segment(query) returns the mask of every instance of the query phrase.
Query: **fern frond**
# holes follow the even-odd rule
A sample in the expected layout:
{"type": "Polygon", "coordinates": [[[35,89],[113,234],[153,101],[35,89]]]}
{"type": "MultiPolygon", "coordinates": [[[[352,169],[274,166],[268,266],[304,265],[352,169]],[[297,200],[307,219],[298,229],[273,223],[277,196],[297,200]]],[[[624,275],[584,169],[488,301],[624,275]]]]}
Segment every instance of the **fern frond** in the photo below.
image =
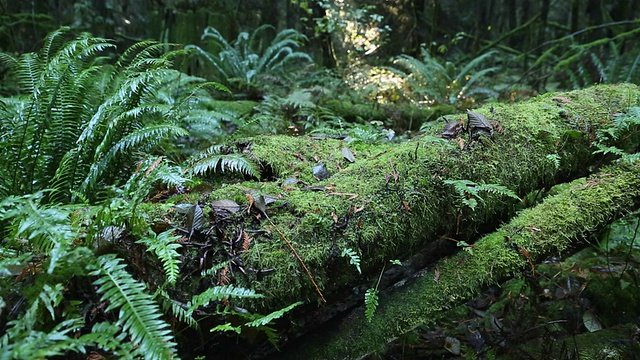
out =
{"type": "Polygon", "coordinates": [[[227,49],[232,48],[231,46],[218,30],[213,27],[207,27],[201,36],[201,40],[205,40],[210,39],[221,46],[223,49],[227,49]]]}
{"type": "Polygon", "coordinates": [[[206,307],[212,302],[224,299],[237,298],[262,298],[263,295],[255,293],[255,290],[236,287],[232,285],[225,285],[223,286],[216,286],[209,288],[203,292],[194,296],[189,303],[189,307],[188,314],[192,314],[194,310],[200,307],[206,307]]]}
{"type": "Polygon", "coordinates": [[[159,300],[164,312],[172,315],[177,318],[181,322],[186,324],[190,327],[194,329],[199,329],[199,323],[189,314],[187,309],[184,305],[177,302],[170,298],[169,294],[164,290],[158,290],[155,297],[159,300]]]}
{"type": "Polygon", "coordinates": [[[355,266],[359,274],[362,274],[360,265],[361,261],[360,257],[353,249],[349,248],[345,248],[342,252],[341,256],[346,257],[350,258],[349,259],[350,264],[355,266]]]}
{"type": "Polygon", "coordinates": [[[272,321],[281,317],[288,312],[294,308],[298,306],[304,304],[301,302],[296,302],[282,309],[273,312],[267,315],[258,318],[245,324],[245,326],[254,327],[260,327],[269,325],[272,321]]]}
{"type": "Polygon", "coordinates": [[[26,93],[32,93],[35,100],[39,98],[40,92],[38,85],[39,84],[42,71],[42,62],[38,55],[31,53],[27,53],[22,55],[21,55],[18,61],[19,63],[15,70],[19,83],[20,91],[26,93]]]}
{"type": "Polygon", "coordinates": [[[98,277],[93,284],[98,287],[97,292],[102,294],[101,301],[109,301],[106,311],[118,309],[119,315],[115,323],[130,336],[132,342],[140,348],[140,352],[148,359],[172,359],[174,355],[174,349],[176,345],[173,341],[173,337],[167,323],[161,319],[162,313],[157,303],[154,302],[143,284],[135,280],[126,270],[126,266],[113,254],[99,256],[95,269],[90,275],[98,277]]]}
{"type": "Polygon", "coordinates": [[[521,200],[515,193],[506,187],[498,184],[478,184],[469,180],[462,179],[458,180],[443,180],[444,183],[453,186],[462,203],[467,206],[473,211],[474,211],[478,201],[484,203],[484,199],[478,193],[482,191],[502,196],[506,196],[514,199],[521,200]]]}
{"type": "Polygon", "coordinates": [[[104,351],[112,353],[121,359],[133,359],[142,357],[139,349],[136,349],[134,344],[126,340],[126,333],[122,332],[120,327],[112,323],[106,322],[98,322],[93,325],[90,333],[84,334],[78,339],[79,342],[88,346],[94,346],[104,351]]]}
{"type": "Polygon", "coordinates": [[[365,316],[368,322],[372,321],[374,314],[378,306],[378,290],[372,288],[368,288],[365,294],[365,316]]]}
{"type": "Polygon", "coordinates": [[[190,168],[191,173],[195,175],[201,175],[210,172],[214,172],[218,171],[223,172],[226,170],[233,172],[241,173],[258,178],[259,178],[259,169],[254,163],[242,155],[238,154],[223,154],[219,153],[221,148],[219,145],[215,145],[206,150],[196,157],[190,168]]]}
{"type": "MultiPolygon", "coordinates": [[[[496,51],[490,51],[479,56],[475,58],[466,64],[458,73],[454,80],[459,83],[465,83],[464,79],[475,67],[479,65],[486,60],[496,55],[496,51]]],[[[498,69],[495,66],[494,69],[498,69]]]]}
{"type": "Polygon", "coordinates": [[[522,199],[515,193],[513,191],[502,185],[496,184],[482,184],[477,186],[477,190],[495,194],[500,196],[504,196],[512,198],[518,200],[522,199]]]}
{"type": "Polygon", "coordinates": [[[98,147],[96,151],[94,163],[92,164],[86,177],[82,182],[80,190],[84,193],[91,190],[101,177],[108,171],[112,171],[114,162],[120,155],[125,154],[133,150],[138,150],[149,149],[158,144],[163,140],[171,136],[184,136],[189,133],[185,130],[177,126],[166,124],[160,124],[145,127],[123,137],[106,152],[100,150],[108,145],[109,135],[105,136],[102,143],[98,147]]]}
{"type": "MultiPolygon", "coordinates": [[[[167,50],[178,46],[177,44],[159,43],[151,42],[138,53],[132,60],[130,64],[127,68],[128,70],[143,71],[167,67],[171,65],[170,56],[167,56],[167,50]]],[[[169,51],[168,54],[174,53],[173,51],[169,51]]]]}
{"type": "Polygon", "coordinates": [[[79,317],[69,314],[66,319],[56,319],[54,308],[59,306],[63,298],[64,285],[58,283],[53,286],[44,283],[40,292],[23,314],[7,323],[6,331],[0,339],[0,359],[42,359],[62,356],[68,353],[84,351],[88,343],[81,339],[76,339],[72,333],[84,326],[84,321],[79,317]],[[50,312],[54,325],[43,331],[42,324],[47,316],[43,314],[43,308],[50,312]]]}
{"type": "Polygon", "coordinates": [[[40,52],[40,56],[41,56],[44,62],[48,62],[50,58],[54,56],[56,52],[60,49],[65,42],[72,28],[65,26],[51,32],[45,37],[43,46],[40,52]]]}
{"type": "Polygon", "coordinates": [[[11,225],[12,238],[21,238],[25,239],[38,250],[50,256],[47,273],[52,274],[58,261],[72,242],[78,235],[71,225],[69,218],[71,209],[60,206],[53,206],[45,207],[40,205],[43,194],[37,193],[19,197],[11,196],[0,201],[0,220],[10,221],[11,225]]]}
{"type": "Polygon", "coordinates": [[[181,236],[172,236],[173,230],[168,230],[157,235],[152,232],[149,235],[138,240],[136,242],[144,245],[147,247],[147,251],[154,253],[161,262],[169,284],[175,284],[179,275],[180,255],[177,250],[183,246],[175,241],[181,238],[181,236]]]}
{"type": "Polygon", "coordinates": [[[153,45],[158,44],[158,42],[153,40],[144,40],[146,41],[141,41],[134,44],[128,47],[124,52],[118,59],[116,63],[116,67],[120,68],[124,68],[128,66],[135,59],[137,55],[145,49],[153,45]]]}

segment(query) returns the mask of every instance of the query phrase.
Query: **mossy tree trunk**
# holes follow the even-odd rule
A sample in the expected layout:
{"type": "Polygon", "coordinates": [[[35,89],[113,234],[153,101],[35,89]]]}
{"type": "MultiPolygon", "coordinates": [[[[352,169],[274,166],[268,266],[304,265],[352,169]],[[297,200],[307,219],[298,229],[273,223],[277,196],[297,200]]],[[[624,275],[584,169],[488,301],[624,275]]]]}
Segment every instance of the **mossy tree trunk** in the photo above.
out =
{"type": "MultiPolygon", "coordinates": [[[[230,199],[246,204],[247,195],[268,195],[281,199],[265,208],[272,222],[263,221],[256,226],[255,217],[238,229],[260,226],[267,231],[252,231],[251,247],[241,255],[245,267],[255,270],[237,279],[239,285],[251,288],[267,296],[248,305],[261,311],[281,308],[299,300],[308,301],[307,311],[319,303],[319,312],[332,313],[345,298],[354,296],[350,289],[374,287],[382,268],[390,267],[389,260],[400,259],[414,266],[417,253],[432,260],[442,255],[436,251],[440,245],[455,249],[457,244],[472,244],[481,234],[494,231],[523,207],[520,202],[490,191],[472,195],[481,185],[494,184],[503,186],[523,197],[532,191],[584,176],[607,160],[593,155],[592,143],[598,131],[611,126],[613,116],[640,104],[640,91],[634,85],[616,85],[558,94],[548,94],[517,105],[495,104],[495,115],[486,108],[474,110],[495,121],[493,139],[484,138],[469,145],[465,135],[451,141],[435,137],[441,125],[424,135],[405,143],[374,145],[336,140],[278,136],[257,138],[238,144],[237,148],[262,165],[262,182],[251,181],[221,188],[208,196],[213,199],[230,199]],[[289,240],[313,275],[329,304],[322,304],[314,286],[278,231],[289,240]],[[473,182],[462,198],[446,180],[463,180],[473,182]],[[331,176],[324,180],[315,179],[312,168],[323,163],[331,176]],[[349,250],[359,256],[362,276],[342,253],[349,250]],[[345,147],[355,154],[355,163],[345,160],[345,147]]],[[[360,357],[467,297],[483,284],[522,270],[529,262],[517,249],[526,249],[533,257],[568,246],[568,240],[605,223],[619,211],[633,203],[640,180],[636,169],[611,168],[582,188],[555,202],[558,207],[541,209],[548,218],[517,220],[476,245],[472,255],[465,252],[438,265],[439,281],[435,282],[433,273],[384,298],[372,324],[366,323],[361,312],[348,317],[322,342],[308,341],[300,348],[322,358],[360,357]],[[607,185],[613,186],[599,197],[597,192],[607,185]]],[[[638,146],[637,137],[620,137],[627,143],[617,145],[635,150],[638,146]]]]}
{"type": "Polygon", "coordinates": [[[575,181],[563,191],[546,199],[542,204],[526,210],[498,230],[484,237],[472,246],[473,251],[463,251],[450,258],[439,261],[409,283],[382,296],[376,312],[371,321],[367,321],[363,307],[355,309],[332,326],[307,336],[294,347],[285,348],[285,354],[278,354],[279,358],[330,359],[352,359],[383,350],[386,344],[419,325],[434,323],[448,310],[469,299],[485,285],[495,283],[525,271],[534,271],[534,262],[546,255],[561,252],[571,246],[572,241],[578,240],[637,206],[640,200],[640,166],[627,166],[609,167],[587,179],[583,178],[575,181]]]}

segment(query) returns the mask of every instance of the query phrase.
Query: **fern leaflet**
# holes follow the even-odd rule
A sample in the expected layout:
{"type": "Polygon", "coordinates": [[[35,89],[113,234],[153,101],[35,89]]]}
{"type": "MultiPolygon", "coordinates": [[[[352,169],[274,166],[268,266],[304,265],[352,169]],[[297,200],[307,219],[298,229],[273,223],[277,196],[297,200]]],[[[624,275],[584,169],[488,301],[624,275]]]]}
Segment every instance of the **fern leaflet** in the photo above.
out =
{"type": "Polygon", "coordinates": [[[173,229],[171,229],[156,235],[156,234],[152,232],[147,236],[136,241],[147,246],[147,251],[155,253],[162,263],[167,280],[169,284],[175,284],[176,281],[179,274],[180,254],[176,251],[182,246],[176,240],[180,239],[180,236],[171,236],[173,229]]]}
{"type": "Polygon", "coordinates": [[[378,305],[378,295],[379,291],[372,288],[368,288],[365,294],[365,316],[368,322],[371,322],[378,305]]]}
{"type": "Polygon", "coordinates": [[[99,277],[93,282],[98,288],[97,292],[102,294],[101,301],[109,301],[106,311],[118,309],[120,313],[115,323],[130,336],[132,342],[138,346],[140,352],[148,359],[170,359],[174,356],[173,352],[176,345],[173,341],[173,337],[167,323],[161,319],[162,313],[157,303],[154,302],[143,284],[135,280],[126,270],[126,266],[113,254],[99,256],[95,271],[90,274],[99,277]]]}

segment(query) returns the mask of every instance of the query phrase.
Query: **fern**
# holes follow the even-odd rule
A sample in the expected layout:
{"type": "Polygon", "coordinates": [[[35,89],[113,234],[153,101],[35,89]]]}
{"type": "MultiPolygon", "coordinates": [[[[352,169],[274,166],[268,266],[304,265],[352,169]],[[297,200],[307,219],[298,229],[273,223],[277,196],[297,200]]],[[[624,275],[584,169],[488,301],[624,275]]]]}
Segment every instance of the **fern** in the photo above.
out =
{"type": "Polygon", "coordinates": [[[592,153],[605,155],[610,154],[618,156],[627,160],[631,159],[628,152],[635,152],[636,145],[632,142],[630,145],[623,142],[617,145],[612,145],[613,142],[620,140],[623,135],[632,132],[637,132],[640,127],[640,107],[630,107],[625,114],[618,114],[614,116],[611,125],[605,128],[598,130],[596,134],[596,140],[593,144],[597,149],[592,153]],[[634,149],[622,149],[618,146],[626,147],[625,148],[631,147],[634,149]]]}
{"type": "Polygon", "coordinates": [[[71,195],[72,190],[91,201],[96,201],[99,188],[124,180],[133,167],[140,153],[155,150],[168,139],[188,135],[186,131],[177,125],[186,114],[194,99],[162,104],[156,96],[161,87],[172,86],[172,81],[181,73],[170,69],[174,57],[184,55],[182,50],[166,51],[172,46],[147,41],[132,45],[112,66],[107,63],[109,59],[101,54],[114,48],[110,41],[83,34],[72,38],[68,28],[62,28],[48,35],[40,52],[24,54],[17,58],[3,54],[0,59],[18,79],[22,94],[21,105],[4,107],[5,114],[0,121],[0,129],[7,141],[0,143],[0,168],[5,169],[0,190],[7,194],[23,194],[45,189],[54,189],[50,194],[52,201],[67,202],[78,197],[71,195]]]}
{"type": "Polygon", "coordinates": [[[93,339],[82,338],[76,339],[72,334],[84,326],[83,320],[75,314],[63,320],[56,319],[55,310],[62,301],[64,288],[62,284],[52,286],[45,284],[41,291],[24,313],[18,319],[9,321],[6,332],[0,339],[0,359],[16,359],[49,358],[64,355],[69,352],[85,351],[85,346],[94,345],[93,339]],[[58,320],[48,329],[44,332],[39,325],[48,317],[42,313],[43,308],[47,310],[52,320],[58,320]]]}
{"type": "Polygon", "coordinates": [[[249,321],[241,326],[232,326],[231,323],[222,324],[215,327],[210,330],[212,332],[233,331],[239,333],[241,332],[243,326],[256,328],[264,333],[271,344],[277,348],[278,342],[278,334],[273,328],[269,326],[273,320],[280,318],[285,314],[294,308],[302,304],[302,302],[296,302],[282,309],[273,312],[265,316],[243,312],[231,311],[227,308],[222,311],[217,311],[221,315],[232,315],[249,321]]]}
{"type": "Polygon", "coordinates": [[[546,158],[552,162],[554,166],[554,167],[557,171],[560,167],[560,155],[556,154],[550,154],[546,155],[546,158]]]}
{"type": "Polygon", "coordinates": [[[242,326],[234,326],[230,323],[224,323],[226,324],[221,324],[214,327],[209,331],[212,332],[219,332],[232,331],[238,333],[236,334],[240,334],[242,330],[242,326]]]}
{"type": "Polygon", "coordinates": [[[263,316],[259,316],[255,319],[245,324],[245,326],[254,327],[261,327],[269,325],[272,321],[281,317],[288,312],[294,308],[302,304],[302,302],[296,302],[282,309],[273,312],[267,315],[263,316]]]}
{"type": "Polygon", "coordinates": [[[379,292],[377,289],[369,288],[365,293],[365,316],[367,321],[371,322],[373,318],[375,312],[378,306],[378,296],[379,292]]]}
{"type": "Polygon", "coordinates": [[[241,31],[236,40],[231,43],[225,39],[219,31],[212,27],[207,27],[204,31],[201,39],[210,43],[215,48],[214,52],[210,53],[195,45],[189,45],[184,48],[205,60],[207,64],[213,68],[214,79],[238,91],[250,90],[246,88],[255,88],[255,79],[265,75],[282,75],[286,65],[293,63],[312,63],[312,58],[307,54],[296,50],[300,47],[301,42],[307,39],[304,35],[292,29],[282,30],[273,37],[268,34],[275,30],[271,25],[262,25],[254,30],[251,34],[241,31]]]}
{"type": "Polygon", "coordinates": [[[521,200],[514,192],[504,186],[496,184],[478,184],[469,180],[444,180],[444,184],[452,185],[458,194],[462,204],[468,206],[473,212],[479,201],[484,203],[484,199],[478,194],[481,192],[486,192],[502,196],[506,196],[514,199],[521,200]]]}
{"type": "Polygon", "coordinates": [[[193,311],[202,306],[204,307],[208,306],[211,302],[231,298],[262,298],[264,295],[256,294],[254,290],[236,287],[232,285],[227,285],[223,286],[217,286],[209,288],[203,292],[194,296],[189,304],[188,314],[192,314],[193,311]]]}
{"type": "Polygon", "coordinates": [[[126,336],[127,334],[121,331],[120,327],[112,323],[106,322],[100,322],[93,325],[90,333],[84,334],[78,339],[82,343],[90,344],[97,347],[102,350],[107,351],[112,353],[121,359],[130,359],[139,358],[140,355],[132,342],[127,341],[126,336]]]}
{"type": "Polygon", "coordinates": [[[243,174],[259,178],[259,171],[257,166],[251,161],[242,155],[238,154],[222,154],[223,148],[221,145],[213,145],[198,155],[191,159],[189,169],[192,174],[197,175],[201,175],[210,172],[222,172],[229,171],[243,174]]]}
{"type": "Polygon", "coordinates": [[[450,63],[441,64],[438,60],[431,56],[426,49],[421,48],[421,60],[407,55],[400,55],[393,61],[394,67],[385,68],[405,79],[409,87],[408,91],[412,94],[417,94],[421,98],[413,100],[425,101],[431,104],[456,104],[472,94],[487,94],[492,97],[497,97],[498,93],[490,89],[476,86],[478,83],[486,78],[488,74],[497,72],[498,67],[489,67],[477,69],[484,62],[495,55],[495,52],[488,52],[473,59],[459,69],[457,65],[450,63]]]}
{"type": "Polygon", "coordinates": [[[341,256],[349,258],[349,262],[350,264],[355,266],[359,274],[362,274],[360,264],[361,261],[360,258],[354,250],[350,248],[344,248],[342,252],[341,256]]]}
{"type": "Polygon", "coordinates": [[[106,311],[118,309],[119,315],[115,323],[130,336],[132,342],[139,347],[139,351],[148,359],[171,359],[173,355],[175,344],[168,325],[161,318],[162,314],[158,306],[146,291],[145,286],[133,278],[125,269],[126,265],[112,254],[99,256],[95,269],[90,274],[97,277],[93,284],[98,287],[97,292],[102,294],[101,301],[109,301],[106,311]]]}
{"type": "Polygon", "coordinates": [[[186,324],[190,327],[194,329],[199,329],[199,324],[189,313],[186,306],[170,298],[169,294],[164,290],[158,290],[155,296],[159,301],[165,313],[169,313],[175,317],[181,322],[186,324]]]}
{"type": "Polygon", "coordinates": [[[143,244],[147,247],[147,251],[155,253],[155,254],[162,263],[168,283],[174,285],[179,274],[180,254],[176,251],[182,246],[175,241],[182,237],[178,236],[172,236],[173,229],[171,229],[156,235],[156,234],[152,232],[146,237],[137,240],[137,242],[143,244]]]}
{"type": "Polygon", "coordinates": [[[78,234],[72,227],[69,218],[73,208],[57,206],[41,206],[40,202],[43,197],[43,193],[38,193],[19,197],[11,196],[0,201],[0,220],[10,221],[11,238],[16,239],[20,238],[25,239],[37,250],[49,256],[49,265],[47,269],[48,274],[52,274],[59,261],[78,234]]]}

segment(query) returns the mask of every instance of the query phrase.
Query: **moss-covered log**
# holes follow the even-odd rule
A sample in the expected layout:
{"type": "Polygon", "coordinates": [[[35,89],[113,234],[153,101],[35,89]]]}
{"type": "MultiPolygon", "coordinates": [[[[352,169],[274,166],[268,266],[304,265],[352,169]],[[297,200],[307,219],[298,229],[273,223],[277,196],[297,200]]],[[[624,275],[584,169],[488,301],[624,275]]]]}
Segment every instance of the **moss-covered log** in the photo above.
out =
{"type": "Polygon", "coordinates": [[[355,311],[327,330],[309,337],[294,349],[287,349],[290,358],[321,359],[343,359],[356,358],[384,348],[385,344],[418,325],[436,320],[443,310],[449,309],[467,299],[485,284],[492,283],[530,268],[538,257],[564,250],[575,240],[605,225],[634,207],[640,199],[640,168],[635,166],[607,168],[590,178],[577,180],[564,191],[548,198],[540,205],[524,211],[497,231],[479,240],[474,246],[472,252],[461,252],[451,258],[440,261],[427,273],[415,278],[413,283],[396,290],[381,299],[379,308],[371,323],[365,319],[364,311],[355,311]]]}
{"type": "MultiPolygon", "coordinates": [[[[376,277],[382,265],[392,259],[404,259],[439,237],[468,241],[476,238],[483,225],[508,216],[518,205],[506,197],[488,192],[480,194],[473,212],[445,180],[469,180],[479,184],[500,184],[522,196],[533,190],[584,175],[595,160],[590,145],[596,131],[610,125],[614,113],[621,113],[638,104],[639,94],[637,87],[629,85],[595,87],[590,89],[560,94],[549,94],[518,105],[495,105],[495,117],[486,109],[476,110],[497,121],[494,139],[484,139],[461,149],[457,141],[426,136],[404,143],[373,146],[327,139],[318,140],[281,136],[257,138],[241,149],[262,164],[265,183],[249,182],[215,191],[211,195],[214,199],[229,198],[244,203],[248,187],[263,194],[281,196],[282,201],[268,207],[267,211],[273,222],[295,246],[330,301],[345,295],[339,292],[332,298],[332,292],[364,281],[342,253],[346,248],[354,251],[361,257],[361,267],[364,274],[376,277]],[[322,182],[314,178],[312,167],[323,162],[332,176],[322,182]],[[349,163],[340,153],[345,146],[355,153],[355,163],[349,163]]],[[[262,304],[268,308],[280,307],[299,300],[319,300],[316,291],[294,256],[267,221],[262,223],[269,233],[255,233],[251,248],[243,255],[244,265],[256,269],[274,269],[268,276],[246,278],[246,286],[266,295],[262,304]]]]}
{"type": "MultiPolygon", "coordinates": [[[[494,231],[501,221],[507,221],[522,205],[488,184],[501,185],[523,197],[531,191],[584,176],[605,159],[593,155],[592,144],[598,131],[611,126],[614,114],[623,113],[640,103],[640,91],[633,85],[599,86],[584,90],[558,94],[548,94],[517,105],[494,104],[495,114],[487,108],[473,110],[494,121],[495,136],[470,143],[465,135],[449,141],[436,137],[442,126],[434,127],[429,133],[406,142],[377,145],[328,139],[267,136],[236,144],[235,148],[260,164],[262,180],[223,186],[197,201],[214,215],[210,200],[230,199],[245,205],[248,199],[258,200],[251,217],[245,215],[243,221],[216,218],[211,227],[228,241],[250,234],[240,255],[246,275],[235,276],[235,284],[253,289],[266,296],[243,305],[255,311],[278,309],[300,300],[308,302],[307,310],[321,302],[313,283],[278,231],[288,239],[306,264],[330,305],[353,296],[352,287],[374,287],[381,268],[392,259],[408,260],[419,251],[432,259],[433,243],[456,248],[456,244],[472,243],[482,233],[494,231]],[[345,255],[345,251],[359,255],[362,276],[345,255]],[[277,201],[266,205],[266,212],[272,221],[266,221],[259,208],[263,204],[259,195],[277,201]],[[324,164],[330,176],[320,181],[327,174],[314,173],[313,167],[324,164]],[[354,154],[355,162],[348,161],[350,151],[354,154]],[[490,191],[477,193],[482,188],[490,191]]],[[[452,276],[447,280],[441,279],[433,294],[403,290],[393,297],[394,301],[385,300],[374,323],[365,327],[357,314],[353,323],[346,320],[332,339],[336,346],[313,348],[330,358],[357,356],[379,346],[446,307],[448,302],[462,299],[480,284],[520,269],[526,260],[506,244],[505,236],[520,236],[533,231],[528,223],[519,234],[499,234],[494,239],[477,246],[473,256],[460,256],[468,266],[485,266],[484,261],[499,261],[474,277],[462,277],[463,273],[454,272],[459,260],[441,264],[439,272],[452,276]],[[404,314],[402,304],[425,302],[404,314]]],[[[539,254],[554,247],[563,247],[562,243],[533,246],[522,239],[521,247],[539,254]]],[[[539,225],[560,237],[565,236],[565,229],[539,225]]],[[[638,142],[621,136],[625,146],[638,147],[638,142]]],[[[606,217],[616,208],[601,212],[606,217]]]]}

